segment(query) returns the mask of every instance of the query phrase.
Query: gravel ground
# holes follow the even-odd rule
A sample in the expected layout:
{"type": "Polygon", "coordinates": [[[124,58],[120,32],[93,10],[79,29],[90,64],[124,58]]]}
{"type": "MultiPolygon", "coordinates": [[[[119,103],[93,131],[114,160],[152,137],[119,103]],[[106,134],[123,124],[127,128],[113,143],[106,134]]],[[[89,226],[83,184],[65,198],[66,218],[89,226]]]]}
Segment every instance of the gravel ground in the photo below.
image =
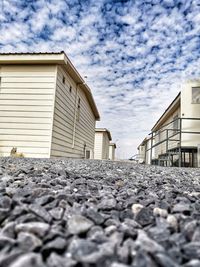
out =
{"type": "Polygon", "coordinates": [[[84,160],[46,160],[2,158],[0,162],[0,267],[94,267],[124,267],[128,266],[139,267],[200,267],[200,169],[169,168],[138,165],[132,163],[84,160]]]}

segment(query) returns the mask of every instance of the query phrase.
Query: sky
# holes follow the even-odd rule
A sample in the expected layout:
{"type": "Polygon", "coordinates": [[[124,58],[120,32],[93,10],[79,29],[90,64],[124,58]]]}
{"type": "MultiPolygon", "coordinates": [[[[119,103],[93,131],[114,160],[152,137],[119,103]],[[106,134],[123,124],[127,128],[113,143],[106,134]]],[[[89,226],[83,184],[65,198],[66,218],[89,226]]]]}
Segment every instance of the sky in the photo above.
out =
{"type": "Polygon", "coordinates": [[[0,0],[0,52],[38,52],[65,51],[79,72],[84,78],[91,89],[101,117],[101,121],[97,123],[97,127],[108,128],[111,132],[113,141],[117,144],[117,156],[121,158],[128,158],[137,153],[137,147],[150,132],[152,127],[180,90],[181,83],[188,79],[200,77],[200,0],[120,0],[34,0],[0,0]]]}

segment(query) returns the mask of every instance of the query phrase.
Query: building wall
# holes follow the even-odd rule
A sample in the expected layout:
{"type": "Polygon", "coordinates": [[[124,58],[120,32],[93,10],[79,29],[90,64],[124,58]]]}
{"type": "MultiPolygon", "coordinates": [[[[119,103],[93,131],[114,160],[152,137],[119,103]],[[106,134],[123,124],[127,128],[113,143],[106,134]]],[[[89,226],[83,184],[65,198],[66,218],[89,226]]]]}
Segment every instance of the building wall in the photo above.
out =
{"type": "MultiPolygon", "coordinates": [[[[147,139],[145,145],[145,152],[146,150],[145,157],[145,163],[147,164],[151,164],[151,149],[150,151],[151,147],[151,138],[149,139],[147,139]]],[[[152,159],[155,159],[155,148],[153,148],[152,151],[152,159]]],[[[154,141],[153,139],[152,145],[154,145],[154,141]]]]}
{"type": "Polygon", "coordinates": [[[103,132],[95,132],[95,136],[94,151],[94,159],[102,159],[103,157],[103,132]]]}
{"type": "Polygon", "coordinates": [[[36,157],[38,158],[49,157],[50,145],[51,138],[52,118],[53,105],[55,86],[55,66],[32,65],[28,66],[18,65],[14,66],[9,65],[5,66],[1,65],[0,70],[1,83],[0,86],[0,156],[9,156],[12,148],[17,146],[17,152],[23,153],[25,157],[36,157]]]}
{"type": "Polygon", "coordinates": [[[109,144],[110,140],[109,140],[107,132],[104,132],[103,135],[103,148],[102,155],[102,159],[109,159],[109,144]]]}
{"type": "MultiPolygon", "coordinates": [[[[192,87],[200,87],[200,81],[192,81],[194,82],[189,82],[183,85],[181,93],[181,114],[182,118],[200,118],[200,103],[197,103],[193,104],[192,101],[192,87]]],[[[194,145],[196,148],[199,143],[200,145],[200,135],[198,134],[189,134],[183,133],[182,136],[182,141],[181,146],[186,146],[193,147],[194,145]]],[[[185,131],[200,132],[200,121],[184,120],[182,120],[182,127],[183,131],[185,131]]]]}
{"type": "Polygon", "coordinates": [[[111,160],[115,160],[115,147],[113,145],[109,145],[109,159],[111,160]]]}
{"type": "Polygon", "coordinates": [[[84,92],[77,86],[73,80],[64,69],[58,65],[57,72],[56,91],[54,113],[53,128],[52,137],[51,156],[58,156],[80,158],[84,158],[86,150],[90,150],[90,158],[93,158],[94,143],[95,125],[96,121],[92,110],[88,102],[84,92]],[[65,82],[63,82],[63,77],[65,77],[65,82]]]}
{"type": "Polygon", "coordinates": [[[94,155],[94,159],[109,159],[109,145],[110,141],[107,132],[101,131],[103,132],[95,132],[95,138],[94,155]]]}
{"type": "Polygon", "coordinates": [[[138,149],[138,161],[139,163],[143,163],[145,159],[145,146],[144,145],[140,145],[138,149]]]}

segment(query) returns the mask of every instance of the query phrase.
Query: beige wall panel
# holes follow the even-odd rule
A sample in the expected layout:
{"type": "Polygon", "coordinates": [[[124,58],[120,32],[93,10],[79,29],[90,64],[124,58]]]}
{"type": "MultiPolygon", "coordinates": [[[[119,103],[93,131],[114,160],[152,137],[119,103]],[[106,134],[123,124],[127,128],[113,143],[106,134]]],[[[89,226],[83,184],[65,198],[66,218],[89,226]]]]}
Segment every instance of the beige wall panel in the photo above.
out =
{"type": "Polygon", "coordinates": [[[30,135],[45,136],[49,137],[51,135],[49,130],[44,130],[30,129],[32,130],[28,129],[1,129],[0,127],[0,137],[1,139],[1,135],[7,135],[12,134],[13,136],[18,135],[24,135],[22,134],[30,135]]]}
{"type": "MultiPolygon", "coordinates": [[[[20,117],[18,118],[22,117],[27,118],[32,118],[36,119],[45,118],[51,119],[51,113],[47,112],[43,112],[37,111],[39,112],[33,111],[26,111],[28,112],[24,111],[25,112],[21,111],[12,111],[10,110],[6,111],[2,111],[1,109],[1,116],[2,118],[6,117],[5,118],[9,117],[11,118],[20,117]]],[[[30,122],[30,119],[29,120],[30,122]]]]}
{"type": "Polygon", "coordinates": [[[18,76],[16,77],[33,76],[37,77],[40,76],[51,76],[52,78],[52,73],[56,72],[55,71],[55,66],[53,65],[37,65],[33,64],[35,65],[3,65],[2,68],[2,77],[12,76],[13,77],[18,76]]]}
{"type": "Polygon", "coordinates": [[[4,105],[8,106],[9,105],[17,105],[15,106],[19,105],[22,106],[20,105],[29,106],[52,106],[52,100],[39,100],[41,99],[35,100],[26,100],[14,99],[16,100],[10,99],[0,99],[0,106],[4,105]]]}
{"type": "Polygon", "coordinates": [[[102,159],[103,155],[102,156],[103,148],[103,133],[99,132],[96,132],[95,135],[94,153],[94,159],[102,159]]]}
{"type": "Polygon", "coordinates": [[[54,95],[54,89],[43,88],[42,90],[39,88],[16,88],[18,89],[14,88],[15,89],[11,88],[1,88],[1,92],[2,96],[4,94],[11,94],[20,95],[18,94],[25,95],[33,95],[31,96],[38,95],[54,95]]]}
{"type": "Polygon", "coordinates": [[[25,83],[23,84],[28,83],[29,85],[29,83],[33,84],[38,83],[36,84],[41,83],[48,83],[46,84],[53,83],[54,85],[55,78],[51,76],[47,77],[39,76],[34,77],[30,76],[26,77],[22,76],[23,77],[19,76],[9,76],[11,77],[6,76],[2,76],[2,81],[4,84],[9,83],[13,83],[15,85],[17,83],[25,83]]]}
{"type": "Polygon", "coordinates": [[[17,148],[19,147],[24,148],[35,147],[39,148],[43,147],[44,148],[48,148],[49,146],[49,142],[47,141],[40,142],[36,141],[35,142],[27,141],[29,142],[25,141],[20,141],[16,140],[12,141],[8,140],[10,141],[2,141],[2,138],[0,141],[0,147],[17,147],[17,148]]]}
{"type": "Polygon", "coordinates": [[[76,85],[69,75],[65,71],[62,67],[58,66],[58,68],[56,94],[54,113],[54,120],[52,142],[51,155],[54,156],[76,157],[79,158],[84,157],[84,145],[86,144],[85,150],[91,150],[91,154],[92,154],[94,143],[95,118],[88,102],[84,93],[81,88],[76,88],[76,85]],[[77,119],[78,101],[78,96],[80,99],[80,116],[79,120],[77,119]],[[63,82],[63,75],[65,78],[65,85],[63,82]],[[71,87],[71,93],[70,90],[70,85],[71,87]]]}
{"type": "MultiPolygon", "coordinates": [[[[182,89],[181,96],[181,112],[182,118],[199,118],[200,120],[200,103],[193,104],[192,101],[192,87],[200,87],[200,82],[196,81],[193,82],[189,82],[184,85],[182,89]]],[[[184,133],[186,134],[182,134],[182,141],[181,146],[197,147],[198,144],[200,144],[200,135],[198,134],[190,134],[184,133]]],[[[182,127],[183,131],[190,132],[200,132],[200,121],[184,120],[182,120],[182,127]]]]}
{"type": "Polygon", "coordinates": [[[16,66],[10,66],[1,66],[1,70],[0,74],[1,78],[0,97],[0,155],[8,156],[12,148],[13,147],[17,147],[17,151],[23,153],[27,157],[49,157],[51,134],[52,124],[53,104],[55,87],[56,67],[54,66],[38,65],[16,66]]]}
{"type": "MultiPolygon", "coordinates": [[[[6,117],[2,116],[1,118],[0,116],[0,123],[4,123],[3,122],[7,123],[9,119],[9,123],[30,123],[30,118],[25,117],[21,117],[15,116],[7,118],[9,117],[6,117]]],[[[31,124],[51,124],[51,118],[44,118],[38,117],[40,118],[35,117],[31,117],[31,124]]]]}
{"type": "MultiPolygon", "coordinates": [[[[40,157],[40,153],[42,154],[46,154],[47,156],[49,149],[50,148],[40,147],[41,148],[35,147],[17,147],[18,152],[20,153],[24,153],[25,157],[27,156],[27,153],[35,154],[37,156],[35,157],[40,157]]],[[[14,147],[10,146],[2,147],[0,145],[0,153],[7,153],[8,156],[10,154],[11,150],[14,147]]]]}
{"type": "Polygon", "coordinates": [[[27,135],[23,134],[19,135],[15,134],[14,136],[12,135],[5,134],[4,136],[2,133],[1,137],[1,141],[25,141],[27,142],[35,140],[33,141],[36,142],[49,142],[45,140],[47,140],[47,136],[35,135],[27,135]]]}
{"type": "Polygon", "coordinates": [[[13,123],[7,122],[9,123],[0,123],[0,128],[3,129],[11,129],[13,131],[16,129],[25,129],[36,130],[34,129],[41,130],[50,130],[51,128],[51,124],[42,124],[36,123],[38,124],[31,123],[33,124],[29,123],[13,123]]]}
{"type": "Polygon", "coordinates": [[[41,91],[44,87],[45,88],[53,89],[54,87],[54,83],[46,83],[34,82],[36,83],[28,82],[19,83],[13,82],[15,83],[3,83],[2,88],[14,88],[12,89],[17,88],[34,88],[32,89],[37,88],[41,88],[41,91]]]}
{"type": "MultiPolygon", "coordinates": [[[[0,92],[1,94],[1,100],[6,100],[8,101],[13,100],[17,100],[22,102],[23,103],[21,100],[25,101],[25,104],[29,103],[32,100],[36,100],[36,104],[38,99],[40,101],[39,104],[40,104],[42,100],[48,100],[53,101],[53,94],[47,94],[45,95],[41,94],[35,95],[37,94],[18,94],[8,93],[4,93],[0,92]]],[[[50,103],[51,105],[51,102],[50,103]]]]}
{"type": "Polygon", "coordinates": [[[109,159],[109,139],[107,133],[104,133],[103,144],[103,159],[109,159]]]}
{"type": "Polygon", "coordinates": [[[115,147],[113,145],[109,145],[109,159],[111,160],[115,160],[115,147]]]}
{"type": "Polygon", "coordinates": [[[3,105],[1,106],[0,104],[0,111],[22,111],[27,112],[25,111],[40,112],[47,112],[47,110],[50,114],[52,111],[52,106],[33,106],[25,105],[27,106],[13,105],[3,105]]]}

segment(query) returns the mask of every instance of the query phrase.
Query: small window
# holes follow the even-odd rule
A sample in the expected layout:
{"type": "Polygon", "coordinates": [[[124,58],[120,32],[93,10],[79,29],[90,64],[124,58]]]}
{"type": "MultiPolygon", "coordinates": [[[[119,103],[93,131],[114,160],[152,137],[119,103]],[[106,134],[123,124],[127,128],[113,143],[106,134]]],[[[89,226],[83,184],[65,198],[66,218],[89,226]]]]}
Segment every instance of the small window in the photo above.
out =
{"type": "Polygon", "coordinates": [[[62,81],[64,85],[65,83],[65,77],[63,75],[62,81]]]}
{"type": "Polygon", "coordinates": [[[192,103],[195,104],[199,104],[200,102],[200,87],[192,87],[192,103]]]}
{"type": "Polygon", "coordinates": [[[70,94],[72,91],[72,86],[70,85],[69,90],[70,94]]]}

